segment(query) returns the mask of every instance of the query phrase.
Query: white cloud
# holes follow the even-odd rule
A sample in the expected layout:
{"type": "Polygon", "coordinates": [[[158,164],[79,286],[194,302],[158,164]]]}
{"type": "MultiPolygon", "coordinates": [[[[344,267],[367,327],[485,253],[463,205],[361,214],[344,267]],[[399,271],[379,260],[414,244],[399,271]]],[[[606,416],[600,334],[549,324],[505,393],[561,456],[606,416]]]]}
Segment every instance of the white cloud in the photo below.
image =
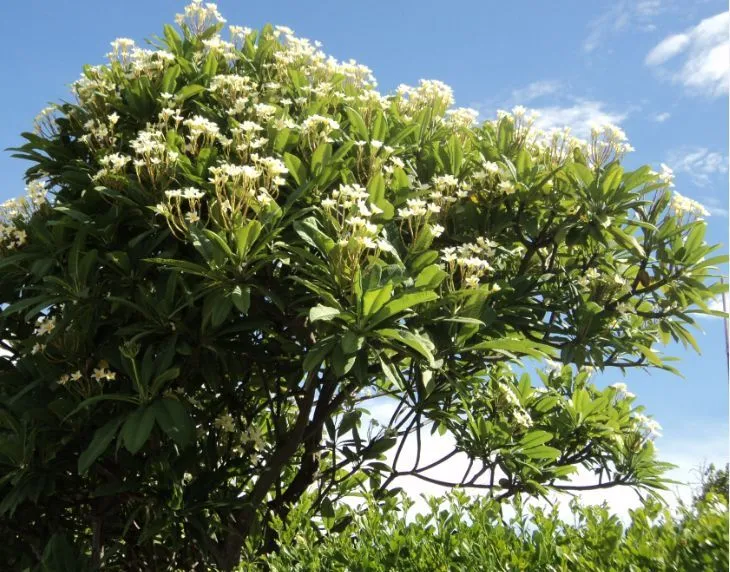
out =
{"type": "Polygon", "coordinates": [[[536,122],[536,126],[541,129],[548,130],[554,128],[570,127],[573,135],[582,138],[589,138],[591,124],[601,124],[606,123],[619,124],[627,117],[627,113],[608,109],[604,102],[584,99],[579,99],[566,106],[550,106],[535,109],[540,115],[536,122]]]}
{"type": "Polygon", "coordinates": [[[560,82],[553,80],[543,80],[534,82],[523,88],[514,90],[512,92],[512,100],[517,104],[521,104],[525,105],[529,102],[542,97],[553,94],[559,90],[561,86],[560,82]]]}
{"type": "Polygon", "coordinates": [[[628,0],[615,3],[588,24],[588,34],[583,44],[583,50],[587,53],[593,52],[605,42],[608,38],[628,29],[635,29],[646,32],[652,32],[656,27],[652,22],[653,18],[665,10],[667,2],[660,0],[645,0],[639,1],[628,0]]]}
{"type": "Polygon", "coordinates": [[[712,181],[715,175],[726,173],[728,172],[728,157],[718,152],[711,151],[703,147],[683,147],[670,152],[667,158],[666,163],[673,169],[676,174],[683,173],[689,175],[694,184],[701,187],[708,186],[712,181]]]}
{"type": "Polygon", "coordinates": [[[662,113],[657,113],[653,115],[651,119],[656,122],[658,123],[662,123],[669,119],[671,117],[671,113],[667,112],[660,112],[662,113]]]}
{"type": "Polygon", "coordinates": [[[644,61],[648,65],[658,65],[672,58],[686,48],[690,42],[689,36],[685,34],[677,34],[666,38],[651,50],[644,61]]]}
{"type": "Polygon", "coordinates": [[[724,12],[705,19],[695,26],[682,33],[669,36],[663,40],[650,51],[645,60],[646,65],[658,68],[663,75],[684,86],[689,92],[714,97],[721,96],[728,93],[730,65],[730,12],[724,12]],[[667,69],[662,65],[676,58],[682,61],[672,69],[667,69]]]}

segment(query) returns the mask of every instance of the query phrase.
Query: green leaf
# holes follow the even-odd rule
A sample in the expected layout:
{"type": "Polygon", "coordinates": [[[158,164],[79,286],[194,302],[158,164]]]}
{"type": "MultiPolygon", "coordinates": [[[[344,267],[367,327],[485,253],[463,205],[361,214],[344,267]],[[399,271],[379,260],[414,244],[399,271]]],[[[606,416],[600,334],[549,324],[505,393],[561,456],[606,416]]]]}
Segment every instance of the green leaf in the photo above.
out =
{"type": "Polygon", "coordinates": [[[263,227],[261,223],[257,220],[253,219],[235,230],[236,246],[236,251],[239,257],[244,257],[249,251],[260,234],[263,227]]]}
{"type": "Polygon", "coordinates": [[[394,340],[403,344],[414,350],[429,361],[431,365],[435,360],[432,352],[433,348],[433,344],[426,338],[422,336],[406,330],[400,330],[385,328],[377,331],[378,335],[389,340],[394,340]]]}
{"type": "Polygon", "coordinates": [[[441,269],[439,265],[434,264],[426,267],[417,276],[415,283],[415,288],[426,288],[433,289],[437,288],[448,275],[448,273],[441,269]]]}
{"type": "Polygon", "coordinates": [[[183,448],[190,444],[195,438],[195,427],[188,411],[184,404],[175,399],[169,398],[165,398],[155,402],[151,406],[154,411],[154,415],[157,422],[162,431],[166,434],[181,448],[183,448]]]}
{"type": "Polygon", "coordinates": [[[368,327],[373,328],[382,322],[415,306],[421,304],[437,299],[438,295],[432,291],[420,291],[406,294],[386,304],[383,308],[373,315],[372,319],[368,320],[368,327]]]}
{"type": "Polygon", "coordinates": [[[392,281],[390,281],[380,288],[372,290],[368,290],[363,296],[363,316],[369,316],[380,310],[391,297],[393,289],[393,285],[392,281]]]}
{"type": "Polygon", "coordinates": [[[205,91],[206,89],[204,86],[196,84],[188,84],[181,88],[175,95],[178,102],[182,102],[189,98],[194,96],[205,91]]]}
{"type": "Polygon", "coordinates": [[[69,413],[68,413],[64,419],[65,420],[69,418],[78,412],[95,403],[103,401],[119,401],[138,405],[140,401],[136,398],[128,395],[120,394],[102,394],[100,395],[92,396],[81,403],[69,413]]]}
{"type": "Polygon", "coordinates": [[[553,447],[542,445],[534,447],[528,448],[523,449],[523,453],[529,457],[535,459],[539,459],[554,460],[561,456],[561,451],[558,449],[553,447]]]}
{"type": "Polygon", "coordinates": [[[308,351],[303,362],[303,367],[304,371],[309,372],[319,367],[335,346],[336,342],[333,338],[326,338],[313,345],[308,351]]]}
{"type": "Polygon", "coordinates": [[[218,291],[214,291],[207,295],[204,300],[202,312],[203,324],[209,323],[215,328],[221,325],[228,317],[232,309],[232,300],[218,291]]]}
{"type": "Polygon", "coordinates": [[[369,138],[368,129],[360,113],[351,107],[346,107],[345,112],[348,118],[351,127],[355,134],[360,140],[367,141],[369,138]]]}
{"type": "Polygon", "coordinates": [[[377,205],[385,199],[385,182],[382,174],[378,171],[370,180],[366,189],[369,195],[371,202],[377,205]]]}
{"type": "Polygon", "coordinates": [[[168,382],[178,378],[180,374],[180,367],[174,367],[169,369],[168,369],[156,377],[151,384],[150,395],[153,396],[157,395],[164,385],[168,382]]]}
{"type": "Polygon", "coordinates": [[[376,457],[392,448],[396,443],[397,439],[393,437],[389,438],[384,438],[371,442],[367,448],[364,455],[364,459],[370,459],[376,457]]]}
{"type": "Polygon", "coordinates": [[[554,349],[550,346],[536,342],[520,339],[503,338],[485,341],[465,349],[469,351],[494,350],[500,352],[513,352],[520,353],[540,359],[554,355],[554,349]]]}
{"type": "Polygon", "coordinates": [[[179,65],[172,65],[166,69],[162,79],[161,88],[162,93],[174,93],[175,90],[177,77],[179,76],[181,69],[179,65]]]}
{"type": "Polygon", "coordinates": [[[335,347],[330,357],[332,368],[337,378],[339,378],[347,374],[354,366],[357,355],[346,355],[341,344],[335,345],[335,347]]]}
{"type": "Polygon", "coordinates": [[[326,306],[320,304],[310,309],[309,316],[310,322],[323,321],[330,321],[335,317],[339,316],[340,312],[338,309],[326,306]]]}
{"type": "Polygon", "coordinates": [[[342,338],[340,344],[343,350],[346,355],[351,355],[358,351],[362,348],[364,342],[364,338],[351,331],[347,331],[342,338]]]}
{"type": "Polygon", "coordinates": [[[535,430],[528,433],[519,441],[519,446],[523,448],[529,448],[544,444],[548,442],[553,438],[552,434],[546,431],[540,430],[535,430]]]}
{"type": "Polygon", "coordinates": [[[308,172],[306,167],[298,157],[287,152],[288,153],[284,153],[284,162],[290,174],[298,186],[301,186],[306,179],[308,172]]]}
{"type": "Polygon", "coordinates": [[[116,434],[124,418],[120,417],[110,421],[96,431],[87,449],[79,456],[78,463],[78,471],[79,475],[85,474],[97,459],[104,453],[116,434]]]}
{"type": "Polygon", "coordinates": [[[310,172],[315,176],[319,175],[327,165],[332,155],[332,146],[328,143],[321,143],[315,150],[312,156],[310,168],[310,172]]]}
{"type": "Polygon", "coordinates": [[[120,438],[128,451],[133,454],[137,453],[147,441],[154,425],[155,419],[155,408],[150,406],[138,408],[130,415],[125,422],[120,433],[120,438]]]}
{"type": "Polygon", "coordinates": [[[164,258],[146,258],[148,259],[143,259],[143,261],[157,264],[180,270],[184,272],[204,277],[210,276],[210,270],[200,265],[183,260],[179,260],[164,258]]]}
{"type": "Polygon", "coordinates": [[[637,349],[639,350],[649,363],[655,366],[663,367],[663,362],[659,356],[652,350],[648,347],[640,344],[634,344],[637,349]]]}
{"type": "Polygon", "coordinates": [[[250,307],[250,288],[247,286],[236,285],[231,292],[230,296],[234,305],[242,314],[246,315],[250,307]]]}

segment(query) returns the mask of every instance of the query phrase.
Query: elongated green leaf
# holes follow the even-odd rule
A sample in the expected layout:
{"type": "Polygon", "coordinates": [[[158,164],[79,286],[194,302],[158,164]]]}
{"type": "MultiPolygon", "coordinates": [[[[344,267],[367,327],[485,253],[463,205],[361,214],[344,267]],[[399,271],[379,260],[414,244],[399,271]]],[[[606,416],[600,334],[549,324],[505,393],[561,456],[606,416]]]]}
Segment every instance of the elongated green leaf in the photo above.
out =
{"type": "Polygon", "coordinates": [[[183,448],[189,445],[195,439],[195,427],[188,411],[184,404],[176,399],[169,398],[165,398],[155,402],[151,406],[157,423],[164,433],[168,435],[179,447],[183,448]]]}
{"type": "Polygon", "coordinates": [[[84,409],[95,403],[103,401],[117,401],[135,404],[139,404],[139,400],[136,398],[128,395],[118,394],[103,394],[101,395],[93,396],[85,400],[81,403],[69,413],[66,415],[65,419],[69,418],[83,409],[84,409]]]}
{"type": "Polygon", "coordinates": [[[501,350],[512,352],[520,353],[541,359],[554,354],[554,349],[548,345],[523,339],[517,339],[506,338],[502,339],[496,339],[482,342],[468,348],[469,351],[492,350],[500,351],[501,350]]]}
{"type": "Polygon", "coordinates": [[[290,174],[298,186],[301,186],[307,177],[308,171],[306,167],[298,157],[289,153],[284,153],[284,162],[290,174]]]}
{"type": "Polygon", "coordinates": [[[192,274],[200,276],[207,276],[210,274],[210,270],[200,265],[188,261],[163,258],[148,258],[143,261],[161,265],[180,270],[192,274]]]}
{"type": "Polygon", "coordinates": [[[234,305],[242,314],[246,315],[250,307],[250,288],[247,286],[236,285],[231,292],[230,296],[234,305]]]}
{"type": "Polygon", "coordinates": [[[386,339],[396,341],[409,347],[425,358],[432,364],[434,361],[434,357],[432,352],[433,348],[432,344],[428,339],[424,337],[406,330],[400,330],[386,328],[377,330],[377,334],[386,339]]]}
{"type": "Polygon", "coordinates": [[[437,288],[448,275],[448,273],[441,269],[439,265],[434,264],[426,267],[419,274],[416,279],[415,284],[415,288],[427,288],[432,289],[437,288]]]}
{"type": "Polygon", "coordinates": [[[322,321],[330,321],[334,318],[338,316],[341,312],[337,309],[326,306],[320,304],[310,309],[309,318],[311,322],[322,321]]]}
{"type": "Polygon", "coordinates": [[[123,416],[110,421],[96,431],[91,442],[85,451],[79,456],[78,463],[78,472],[80,475],[86,473],[96,460],[104,453],[115,436],[123,420],[123,416]]]}
{"type": "Polygon", "coordinates": [[[552,434],[546,431],[540,430],[535,430],[528,433],[520,440],[519,445],[523,448],[529,448],[534,447],[539,445],[543,445],[548,442],[553,438],[552,434]]]}
{"type": "Polygon", "coordinates": [[[388,282],[383,287],[365,292],[363,296],[363,315],[366,316],[373,314],[382,308],[390,299],[393,288],[393,282],[388,282]]]}
{"type": "Polygon", "coordinates": [[[437,299],[438,295],[432,291],[423,291],[419,292],[414,292],[406,294],[388,303],[371,318],[368,322],[368,327],[373,328],[382,322],[415,306],[421,304],[437,299]]]}
{"type": "Polygon", "coordinates": [[[311,371],[319,367],[336,345],[336,341],[331,338],[327,338],[316,343],[307,353],[303,362],[303,369],[307,372],[311,371]]]}
{"type": "Polygon", "coordinates": [[[206,90],[204,86],[196,84],[188,84],[181,88],[175,95],[177,100],[180,102],[184,101],[206,90]]]}
{"type": "Polygon", "coordinates": [[[125,422],[120,433],[120,438],[125,447],[130,453],[135,454],[141,449],[148,439],[154,425],[155,419],[155,409],[151,406],[145,406],[139,408],[130,415],[125,422]]]}
{"type": "Polygon", "coordinates": [[[369,139],[367,127],[362,117],[359,112],[352,108],[346,106],[345,111],[354,134],[361,140],[366,141],[369,139]]]}

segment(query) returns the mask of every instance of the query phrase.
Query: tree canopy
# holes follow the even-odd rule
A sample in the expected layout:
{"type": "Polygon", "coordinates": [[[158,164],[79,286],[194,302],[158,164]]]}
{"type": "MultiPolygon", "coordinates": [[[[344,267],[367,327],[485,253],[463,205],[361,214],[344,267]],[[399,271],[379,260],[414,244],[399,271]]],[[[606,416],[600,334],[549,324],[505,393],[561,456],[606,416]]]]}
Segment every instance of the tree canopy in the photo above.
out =
{"type": "Polygon", "coordinates": [[[214,5],[194,1],[148,50],[125,38],[114,40],[107,65],[87,66],[73,88],[74,100],[44,109],[15,155],[29,161],[27,197],[7,202],[0,212],[0,506],[1,560],[19,568],[36,566],[53,547],[72,546],[92,570],[234,569],[245,551],[260,553],[276,548],[276,527],[306,494],[308,514],[328,530],[346,527],[350,517],[337,501],[367,491],[385,503],[403,475],[482,490],[497,502],[517,495],[628,485],[651,492],[661,489],[667,464],[657,460],[652,442],[659,429],[622,386],[599,388],[590,379],[595,368],[672,368],[656,347],[674,340],[693,347],[693,314],[714,312],[707,305],[723,288],[717,281],[715,247],[704,242],[703,207],[671,190],[671,170],[623,169],[620,161],[631,149],[619,127],[595,126],[585,142],[563,130],[545,133],[535,128],[534,117],[521,106],[479,124],[473,110],[454,108],[451,88],[435,80],[381,95],[367,66],[337,61],[287,28],[266,26],[260,32],[234,25],[221,37],[224,21],[214,5]],[[421,446],[428,432],[453,437],[454,450],[437,462],[422,463],[421,446]],[[433,468],[459,454],[469,457],[469,471],[448,481],[433,478],[433,468]],[[368,403],[393,403],[388,423],[374,422],[366,413],[368,403]],[[570,480],[580,467],[596,479],[578,486],[570,480]],[[406,439],[417,442],[415,458],[402,459],[406,439]]]}

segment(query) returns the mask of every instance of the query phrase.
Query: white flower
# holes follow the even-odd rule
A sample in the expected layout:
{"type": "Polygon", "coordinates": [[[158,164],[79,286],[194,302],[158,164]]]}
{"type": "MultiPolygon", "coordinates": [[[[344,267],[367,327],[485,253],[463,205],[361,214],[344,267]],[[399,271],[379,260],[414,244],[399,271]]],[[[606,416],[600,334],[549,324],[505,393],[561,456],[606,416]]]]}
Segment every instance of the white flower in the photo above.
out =
{"type": "Polygon", "coordinates": [[[38,319],[34,333],[36,335],[44,336],[52,333],[56,325],[56,321],[55,317],[48,318],[44,316],[38,319]]]}
{"type": "Polygon", "coordinates": [[[216,418],[214,422],[214,426],[220,429],[224,432],[235,432],[235,425],[233,417],[229,414],[222,414],[216,418]]]}
{"type": "Polygon", "coordinates": [[[435,224],[431,226],[431,232],[433,236],[437,238],[441,236],[443,233],[445,229],[442,225],[438,224],[435,224]]]}
{"type": "Polygon", "coordinates": [[[498,187],[501,192],[507,195],[514,194],[516,190],[514,184],[510,181],[503,181],[499,183],[498,187]]]}
{"type": "Polygon", "coordinates": [[[474,288],[478,287],[479,283],[479,277],[476,275],[470,275],[472,276],[468,276],[465,280],[465,283],[467,287],[474,288]]]}

